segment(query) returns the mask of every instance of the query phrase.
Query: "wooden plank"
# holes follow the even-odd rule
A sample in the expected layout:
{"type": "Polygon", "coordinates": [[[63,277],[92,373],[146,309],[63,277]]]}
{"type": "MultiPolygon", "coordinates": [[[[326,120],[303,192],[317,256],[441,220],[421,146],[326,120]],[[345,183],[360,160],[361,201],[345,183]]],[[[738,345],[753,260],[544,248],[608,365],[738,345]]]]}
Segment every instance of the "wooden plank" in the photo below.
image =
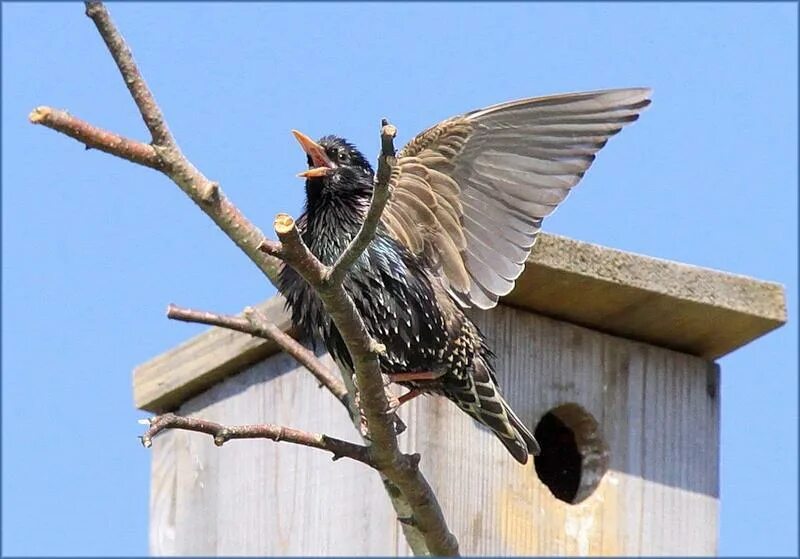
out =
{"type": "MultiPolygon", "coordinates": [[[[507,304],[612,334],[708,358],[717,358],[780,326],[786,319],[785,296],[782,285],[620,251],[556,236],[542,234],[514,291],[503,301],[507,304]]],[[[176,409],[181,403],[217,382],[278,351],[273,343],[217,328],[212,329],[136,368],[133,381],[134,401],[137,408],[158,412],[176,409]]],[[[282,329],[289,330],[290,322],[281,297],[275,297],[260,306],[282,329]]]]}
{"type": "MultiPolygon", "coordinates": [[[[498,353],[498,375],[506,396],[522,420],[533,429],[547,411],[571,402],[592,414],[607,448],[608,470],[582,503],[571,504],[558,500],[540,480],[533,465],[519,466],[493,436],[481,430],[451,403],[441,398],[418,398],[400,409],[408,428],[399,441],[405,450],[422,453],[422,466],[466,555],[707,555],[716,552],[718,492],[719,399],[708,387],[718,371],[704,359],[612,336],[507,307],[475,316],[498,353]]],[[[377,475],[360,465],[343,460],[333,463],[323,452],[267,441],[233,441],[218,449],[205,434],[175,433],[173,470],[154,468],[154,476],[177,477],[177,492],[159,490],[159,495],[174,495],[174,504],[162,503],[157,510],[176,510],[173,553],[210,555],[409,555],[377,475]]],[[[277,422],[356,441],[357,437],[339,403],[318,388],[310,374],[294,374],[298,367],[286,356],[279,353],[191,399],[179,410],[227,423],[277,422]]],[[[169,482],[153,478],[154,492],[169,482]]],[[[165,514],[154,514],[151,523],[163,523],[165,514]]],[[[152,524],[150,532],[163,533],[166,528],[152,524]]]]}
{"type": "MultiPolygon", "coordinates": [[[[176,489],[174,555],[215,555],[216,545],[219,529],[217,514],[219,487],[219,467],[220,453],[209,436],[199,436],[195,433],[179,430],[175,435],[174,451],[176,455],[175,463],[176,489]]],[[[190,415],[201,409],[203,417],[212,421],[226,421],[222,412],[224,403],[216,401],[213,389],[188,402],[181,410],[181,414],[190,415]]]]}
{"type": "MultiPolygon", "coordinates": [[[[175,538],[175,553],[179,555],[386,555],[396,544],[398,527],[378,475],[362,465],[345,459],[333,463],[327,453],[288,444],[277,444],[271,441],[232,441],[220,448],[215,448],[208,435],[184,433],[192,442],[181,451],[188,456],[180,457],[175,468],[190,468],[188,475],[179,470],[178,475],[183,482],[175,504],[180,521],[175,538]],[[203,464],[200,476],[191,465],[198,462],[203,464]]],[[[324,433],[357,442],[358,437],[342,405],[319,387],[308,373],[293,374],[299,368],[289,357],[278,353],[241,374],[229,378],[181,407],[180,412],[231,424],[272,422],[324,433]]]]}
{"type": "Polygon", "coordinates": [[[177,466],[176,461],[177,453],[175,447],[176,438],[180,434],[176,431],[169,431],[153,440],[151,466],[150,520],[149,545],[150,555],[159,556],[170,556],[175,554],[175,530],[177,494],[177,466]]]}

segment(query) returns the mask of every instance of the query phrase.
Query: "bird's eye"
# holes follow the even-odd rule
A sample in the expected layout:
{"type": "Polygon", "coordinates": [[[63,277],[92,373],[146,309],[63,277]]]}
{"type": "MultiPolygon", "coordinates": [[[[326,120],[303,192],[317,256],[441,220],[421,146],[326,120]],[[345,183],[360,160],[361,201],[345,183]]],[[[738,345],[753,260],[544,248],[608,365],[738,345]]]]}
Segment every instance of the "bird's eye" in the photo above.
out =
{"type": "Polygon", "coordinates": [[[346,161],[348,157],[346,151],[342,150],[338,150],[337,157],[339,161],[344,162],[346,161]]]}

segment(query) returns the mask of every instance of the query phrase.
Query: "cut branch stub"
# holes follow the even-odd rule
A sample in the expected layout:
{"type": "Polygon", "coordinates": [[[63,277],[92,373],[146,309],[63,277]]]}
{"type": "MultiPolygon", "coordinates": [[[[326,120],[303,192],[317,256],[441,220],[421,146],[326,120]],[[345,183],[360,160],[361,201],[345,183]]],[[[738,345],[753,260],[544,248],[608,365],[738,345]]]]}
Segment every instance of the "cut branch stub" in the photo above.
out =
{"type": "Polygon", "coordinates": [[[289,215],[284,213],[280,213],[276,215],[274,222],[274,228],[277,234],[281,235],[290,234],[295,227],[295,223],[293,218],[289,215]]]}

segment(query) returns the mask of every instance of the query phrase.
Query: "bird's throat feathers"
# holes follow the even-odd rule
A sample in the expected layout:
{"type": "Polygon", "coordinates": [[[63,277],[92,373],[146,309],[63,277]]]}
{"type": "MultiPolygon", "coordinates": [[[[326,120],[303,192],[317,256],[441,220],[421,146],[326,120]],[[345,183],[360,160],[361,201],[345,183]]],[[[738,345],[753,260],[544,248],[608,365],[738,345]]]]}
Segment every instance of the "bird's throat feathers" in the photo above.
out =
{"type": "Polygon", "coordinates": [[[358,232],[371,202],[373,188],[371,180],[351,181],[347,177],[334,176],[321,179],[308,180],[306,184],[306,230],[303,239],[315,255],[326,265],[332,264],[329,257],[338,255],[358,232]]]}

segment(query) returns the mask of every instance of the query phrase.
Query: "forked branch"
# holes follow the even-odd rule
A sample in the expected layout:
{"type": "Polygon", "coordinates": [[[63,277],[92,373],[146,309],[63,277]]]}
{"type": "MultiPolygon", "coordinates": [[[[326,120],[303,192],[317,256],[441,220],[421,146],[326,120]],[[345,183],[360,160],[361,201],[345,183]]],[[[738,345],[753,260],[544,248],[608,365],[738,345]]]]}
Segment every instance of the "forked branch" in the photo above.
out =
{"type": "Polygon", "coordinates": [[[166,147],[176,148],[175,140],[170,132],[159,106],[138,69],[131,51],[111,19],[109,14],[102,2],[96,1],[85,2],[85,13],[94,23],[115,62],[132,97],[137,106],[146,126],[151,134],[153,144],[166,147]]]}
{"type": "MultiPolygon", "coordinates": [[[[377,356],[383,348],[371,339],[352,301],[341,286],[347,271],[369,244],[387,199],[394,153],[390,139],[395,135],[385,122],[382,134],[382,156],[372,207],[361,231],[331,270],[318,262],[303,243],[290,217],[280,215],[275,228],[282,243],[272,242],[230,202],[217,183],[208,179],[184,156],[171,134],[159,107],[143,78],[127,45],[111,19],[107,9],[99,2],[86,2],[86,13],[92,19],[112,56],[151,135],[151,144],[146,144],[105,131],[62,111],[41,107],[31,113],[31,121],[65,134],[88,146],[162,172],[184,191],[257,266],[275,284],[281,264],[278,256],[294,267],[318,292],[350,351],[360,392],[360,405],[367,420],[372,444],[368,447],[368,463],[379,470],[388,484],[399,490],[400,495],[390,495],[400,518],[412,516],[403,523],[404,532],[416,554],[453,555],[458,553],[458,543],[448,529],[435,495],[418,468],[418,455],[405,455],[399,451],[384,389],[377,356]]],[[[164,421],[162,429],[174,423],[187,426],[175,417],[164,421]]],[[[225,427],[206,423],[217,434],[225,427]]]]}
{"type": "Polygon", "coordinates": [[[224,315],[180,307],[170,304],[167,309],[167,317],[171,319],[185,322],[200,323],[229,329],[274,341],[286,353],[292,356],[310,372],[322,386],[329,390],[343,405],[348,406],[348,391],[344,384],[310,351],[267,319],[262,312],[252,307],[247,307],[242,316],[224,315]]]}

